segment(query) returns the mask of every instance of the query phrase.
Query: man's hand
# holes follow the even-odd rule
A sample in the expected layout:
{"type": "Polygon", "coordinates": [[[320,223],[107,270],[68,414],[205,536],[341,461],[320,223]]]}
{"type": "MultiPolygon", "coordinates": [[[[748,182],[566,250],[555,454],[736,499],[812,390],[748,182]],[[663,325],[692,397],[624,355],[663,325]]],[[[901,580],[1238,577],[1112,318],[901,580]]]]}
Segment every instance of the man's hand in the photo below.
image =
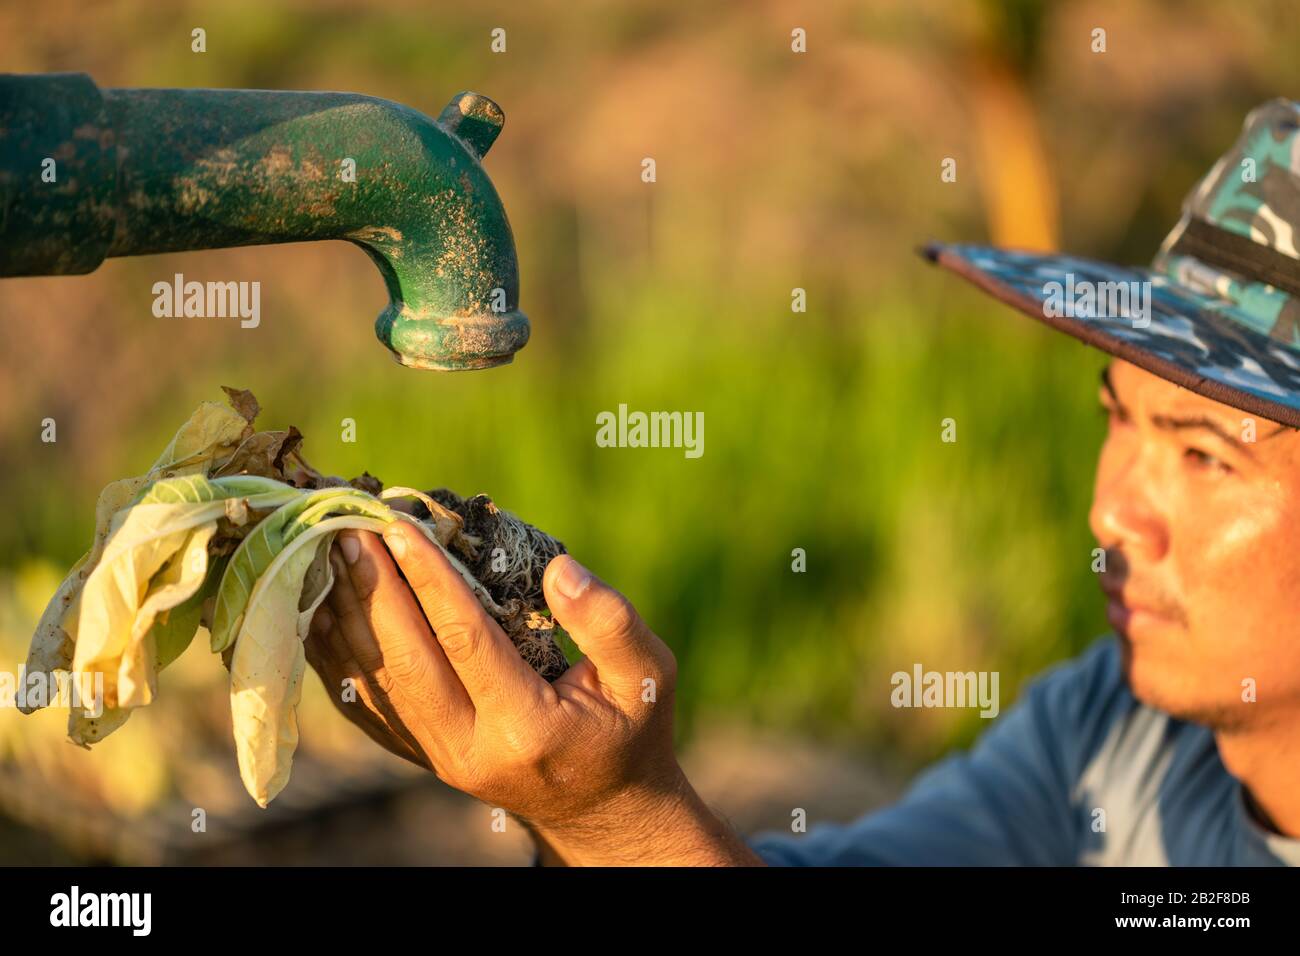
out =
{"type": "Polygon", "coordinates": [[[550,685],[530,669],[442,552],[407,522],[396,522],[384,533],[387,550],[374,534],[345,532],[332,555],[336,581],[326,606],[317,613],[307,644],[307,656],[343,713],[389,750],[430,769],[448,784],[519,817],[534,829],[547,853],[574,864],[756,864],[762,862],[704,804],[683,775],[672,748],[672,722],[676,664],[670,649],[647,627],[630,603],[565,554],[551,561],[542,583],[549,608],[586,656],[550,685]],[[343,703],[340,692],[345,678],[352,678],[357,702],[343,703]]]}

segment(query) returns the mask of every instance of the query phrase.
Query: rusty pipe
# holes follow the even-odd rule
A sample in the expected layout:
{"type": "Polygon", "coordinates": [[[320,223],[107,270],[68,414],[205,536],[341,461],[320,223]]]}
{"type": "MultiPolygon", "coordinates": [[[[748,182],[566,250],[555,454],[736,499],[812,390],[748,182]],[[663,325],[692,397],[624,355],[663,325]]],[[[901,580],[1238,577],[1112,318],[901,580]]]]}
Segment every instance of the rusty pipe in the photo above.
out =
{"type": "Polygon", "coordinates": [[[364,248],[383,276],[391,300],[375,322],[376,334],[404,366],[444,370],[482,368],[509,362],[529,337],[529,320],[518,308],[518,269],[513,238],[503,206],[480,162],[504,123],[497,104],[477,93],[458,93],[436,120],[394,102],[351,93],[185,89],[99,89],[84,73],[37,76],[0,75],[0,276],[75,274],[93,271],[107,257],[328,239],[343,239],[364,248]],[[45,182],[51,159],[57,178],[45,182]]]}

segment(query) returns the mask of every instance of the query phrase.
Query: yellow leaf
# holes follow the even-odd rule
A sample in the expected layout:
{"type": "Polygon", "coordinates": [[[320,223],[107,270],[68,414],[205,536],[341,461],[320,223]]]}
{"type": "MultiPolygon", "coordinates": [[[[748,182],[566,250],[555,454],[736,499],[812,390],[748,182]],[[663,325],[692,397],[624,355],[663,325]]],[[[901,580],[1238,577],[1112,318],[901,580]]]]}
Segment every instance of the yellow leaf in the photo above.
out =
{"type": "MultiPolygon", "coordinates": [[[[132,501],[144,486],[166,473],[177,475],[208,471],[213,460],[236,447],[249,423],[232,408],[213,402],[204,402],[181,427],[146,474],[112,482],[101,491],[96,505],[95,534],[91,549],[76,563],[48,603],[35,629],[26,664],[27,674],[40,673],[49,681],[55,671],[72,667],[79,598],[86,581],[98,564],[109,535],[113,516],[132,501]]],[[[23,706],[22,711],[31,714],[37,707],[23,706]]]]}
{"type": "Polygon", "coordinates": [[[111,535],[98,565],[86,580],[79,603],[72,668],[76,673],[104,673],[104,702],[107,707],[141,706],[152,701],[152,647],[147,635],[155,614],[175,604],[168,604],[182,589],[170,586],[147,607],[149,581],[189,540],[195,529],[214,523],[224,512],[224,500],[197,503],[163,504],[137,504],[115,516],[111,535]]]}
{"type": "Polygon", "coordinates": [[[303,643],[314,612],[333,582],[322,557],[338,531],[348,527],[381,532],[386,523],[372,518],[351,515],[326,519],[297,537],[275,558],[257,582],[250,597],[235,644],[230,665],[232,719],[241,779],[258,806],[265,807],[287,784],[298,739],[297,712],[305,663],[303,643]]]}

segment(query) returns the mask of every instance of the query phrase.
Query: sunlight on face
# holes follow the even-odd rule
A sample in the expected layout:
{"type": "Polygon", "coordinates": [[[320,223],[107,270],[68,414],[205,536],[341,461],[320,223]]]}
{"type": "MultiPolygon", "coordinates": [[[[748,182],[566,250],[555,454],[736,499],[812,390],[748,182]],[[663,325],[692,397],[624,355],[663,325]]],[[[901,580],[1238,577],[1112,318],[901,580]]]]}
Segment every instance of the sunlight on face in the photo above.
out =
{"type": "Polygon", "coordinates": [[[1189,392],[1131,364],[1116,359],[1104,373],[1100,399],[1109,417],[1109,430],[1100,455],[1089,525],[1106,555],[1106,571],[1098,577],[1109,598],[1107,615],[1122,644],[1126,675],[1137,698],[1178,717],[1225,728],[1256,724],[1300,701],[1300,509],[1300,432],[1189,392]],[[1242,702],[1243,682],[1250,677],[1257,686],[1258,703],[1242,702]]]}

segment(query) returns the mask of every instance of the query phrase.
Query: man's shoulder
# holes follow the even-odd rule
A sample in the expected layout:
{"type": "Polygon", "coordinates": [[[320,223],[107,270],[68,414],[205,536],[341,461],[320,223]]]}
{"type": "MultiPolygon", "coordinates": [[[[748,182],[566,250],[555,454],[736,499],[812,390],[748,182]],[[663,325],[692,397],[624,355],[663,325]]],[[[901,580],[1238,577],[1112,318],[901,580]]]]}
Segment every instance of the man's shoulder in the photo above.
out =
{"type": "Polygon", "coordinates": [[[1191,748],[1200,750],[1213,745],[1212,735],[1204,728],[1182,721],[1135,698],[1125,676],[1119,639],[1113,633],[1100,637],[1075,657],[1053,665],[1032,680],[1021,698],[1034,723],[1053,738],[1076,779],[1086,774],[1110,776],[1115,762],[1129,768],[1163,762],[1170,751],[1191,748]]]}
{"type": "Polygon", "coordinates": [[[1032,707],[1047,707],[1067,719],[1079,720],[1091,715],[1095,717],[1104,714],[1114,717],[1142,706],[1132,695],[1123,672],[1121,651],[1115,634],[1107,634],[1096,639],[1078,655],[1051,665],[1029,681],[1022,699],[1032,707]]]}
{"type": "Polygon", "coordinates": [[[1039,731],[1046,736],[1074,774],[1080,773],[1118,738],[1128,735],[1130,728],[1140,725],[1152,728],[1169,720],[1168,716],[1143,704],[1134,697],[1124,675],[1121,650],[1116,635],[1107,634],[1096,639],[1078,655],[1050,666],[1031,680],[1022,695],[1020,709],[1039,731]]]}
{"type": "Polygon", "coordinates": [[[1076,656],[1052,664],[1032,679],[1030,687],[1048,687],[1052,692],[1101,696],[1120,695],[1133,699],[1123,675],[1121,654],[1118,639],[1114,634],[1107,634],[1097,638],[1076,656]]]}
{"type": "MultiPolygon", "coordinates": [[[[1126,751],[1133,757],[1128,771],[1141,779],[1170,739],[1161,726],[1144,727],[1145,719],[1171,719],[1138,703],[1127,686],[1118,641],[1111,634],[1095,640],[1077,656],[1052,665],[1029,680],[1015,706],[1004,712],[970,749],[952,754],[923,771],[897,803],[866,815],[851,825],[824,825],[800,840],[768,833],[755,844],[768,862],[837,865],[853,863],[942,865],[1030,863],[1036,865],[1076,862],[1082,849],[1078,838],[1091,824],[1091,808],[1113,804],[1080,798],[1085,777],[1108,784],[1105,767],[1126,751]],[[1131,746],[1137,737],[1153,746],[1147,749],[1131,746]]],[[[1113,787],[1101,786],[1095,792],[1121,794],[1113,787]]],[[[1138,798],[1127,798],[1113,806],[1134,805],[1138,798]]]]}

